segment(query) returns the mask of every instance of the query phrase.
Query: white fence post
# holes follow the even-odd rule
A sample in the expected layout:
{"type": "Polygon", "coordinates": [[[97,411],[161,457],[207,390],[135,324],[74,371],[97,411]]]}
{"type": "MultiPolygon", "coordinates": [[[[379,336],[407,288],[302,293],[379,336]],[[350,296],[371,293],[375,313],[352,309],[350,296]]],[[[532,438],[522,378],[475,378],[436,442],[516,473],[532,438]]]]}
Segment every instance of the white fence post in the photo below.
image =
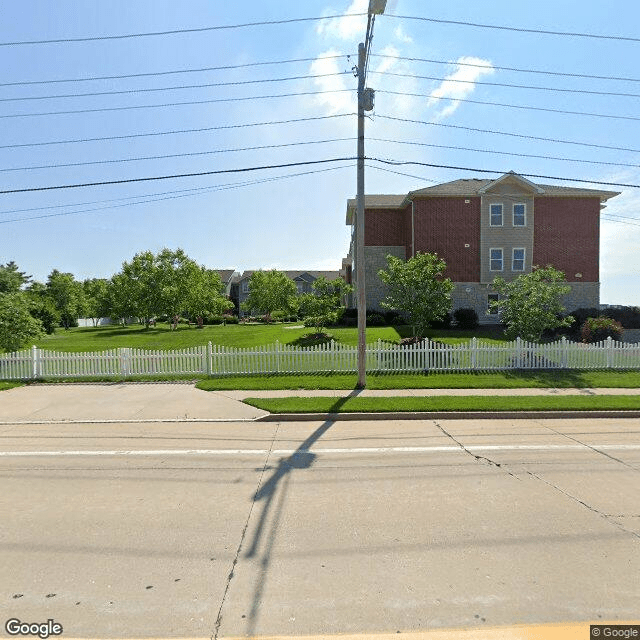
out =
{"type": "Polygon", "coordinates": [[[32,379],[38,379],[41,374],[39,351],[37,347],[34,344],[32,347],[32,379]]]}
{"type": "Polygon", "coordinates": [[[207,347],[207,375],[212,375],[213,369],[213,354],[212,343],[213,342],[209,341],[207,347]]]}
{"type": "Polygon", "coordinates": [[[612,353],[613,341],[611,337],[612,336],[608,336],[606,342],[606,367],[611,369],[612,365],[613,351],[612,353]]]}
{"type": "Polygon", "coordinates": [[[476,361],[477,349],[477,340],[475,336],[472,338],[471,345],[471,369],[474,370],[476,369],[477,359],[476,361]]]}
{"type": "Polygon", "coordinates": [[[130,377],[130,348],[119,348],[118,353],[120,364],[120,372],[123,377],[130,377]]]}
{"type": "Polygon", "coordinates": [[[280,371],[280,344],[278,340],[276,340],[275,347],[275,351],[276,359],[275,357],[276,363],[276,372],[279,373],[280,371]]]}

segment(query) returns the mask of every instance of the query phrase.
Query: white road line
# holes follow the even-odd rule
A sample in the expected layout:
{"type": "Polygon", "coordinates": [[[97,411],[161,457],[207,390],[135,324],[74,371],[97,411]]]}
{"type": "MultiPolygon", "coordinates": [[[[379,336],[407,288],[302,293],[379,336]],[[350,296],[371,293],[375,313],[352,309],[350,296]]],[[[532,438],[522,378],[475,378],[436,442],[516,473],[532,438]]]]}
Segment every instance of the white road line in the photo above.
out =
{"type": "MultiPolygon", "coordinates": [[[[60,450],[38,451],[0,451],[0,457],[36,457],[91,456],[229,456],[254,455],[263,456],[268,453],[268,449],[170,449],[166,450],[60,450]]],[[[463,451],[461,447],[452,445],[446,446],[414,447],[374,447],[352,448],[319,448],[303,450],[295,449],[280,449],[272,450],[272,455],[293,455],[297,453],[312,453],[316,455],[329,454],[349,454],[424,453],[455,452],[463,451]]],[[[640,444],[617,444],[585,445],[579,444],[551,445],[469,445],[465,447],[467,451],[576,451],[581,450],[590,452],[594,449],[618,451],[625,450],[640,450],[640,444]]]]}

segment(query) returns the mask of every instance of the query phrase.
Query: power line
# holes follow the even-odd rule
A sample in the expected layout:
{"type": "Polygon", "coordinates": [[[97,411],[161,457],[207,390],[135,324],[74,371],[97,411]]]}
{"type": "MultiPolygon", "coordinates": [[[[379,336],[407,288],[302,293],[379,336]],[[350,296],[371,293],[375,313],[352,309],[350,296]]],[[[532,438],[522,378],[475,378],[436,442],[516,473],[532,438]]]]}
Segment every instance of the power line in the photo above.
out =
{"type": "Polygon", "coordinates": [[[588,160],[582,159],[561,157],[557,156],[541,155],[499,151],[491,149],[481,149],[468,147],[417,142],[411,141],[405,141],[381,138],[375,138],[369,137],[368,140],[389,143],[445,149],[502,155],[516,157],[520,157],[562,161],[567,162],[585,163],[590,164],[618,166],[633,168],[640,168],[640,165],[614,162],[588,160]]]}
{"type": "MultiPolygon", "coordinates": [[[[231,173],[240,173],[279,168],[322,164],[334,162],[353,162],[358,157],[340,157],[318,160],[314,160],[290,163],[257,166],[201,172],[144,177],[86,183],[68,184],[5,190],[0,191],[1,194],[23,193],[67,189],[130,183],[134,183],[210,175],[215,175],[231,173]]],[[[415,165],[420,166],[485,173],[502,174],[509,173],[504,170],[494,170],[419,162],[420,161],[400,161],[380,158],[366,157],[366,160],[393,166],[415,165]]],[[[538,174],[523,173],[519,175],[528,177],[621,187],[640,188],[637,184],[620,183],[576,178],[542,175],[538,174]]]]}
{"type": "Polygon", "coordinates": [[[415,124],[420,124],[430,126],[436,126],[496,135],[500,135],[524,139],[582,146],[593,148],[632,152],[636,153],[640,153],[640,149],[598,144],[535,136],[495,130],[489,130],[458,125],[449,124],[424,121],[377,114],[377,117],[397,121],[415,124]]]}
{"type": "Polygon", "coordinates": [[[39,40],[4,42],[0,42],[0,47],[31,45],[54,44],[129,39],[143,37],[165,36],[170,35],[199,33],[222,30],[226,30],[260,26],[269,26],[314,21],[326,20],[336,18],[342,18],[346,16],[353,17],[368,15],[365,13],[353,13],[351,14],[344,14],[302,18],[295,18],[276,20],[252,22],[228,25],[221,25],[195,28],[170,30],[151,32],[142,32],[126,34],[70,38],[63,38],[44,40],[39,40]]]}
{"type": "Polygon", "coordinates": [[[400,95],[404,96],[428,98],[434,100],[451,100],[449,101],[495,106],[525,110],[530,110],[554,113],[559,113],[565,115],[574,115],[603,118],[608,119],[616,119],[640,121],[640,117],[618,115],[612,114],[603,114],[591,112],[585,112],[551,108],[545,107],[537,107],[529,105],[518,105],[514,104],[489,101],[485,101],[463,98],[444,96],[437,96],[426,94],[407,92],[400,92],[385,90],[377,90],[376,92],[381,94],[400,95]]]}
{"type": "Polygon", "coordinates": [[[575,37],[605,40],[640,42],[640,38],[616,35],[597,34],[581,32],[573,32],[515,27],[500,25],[494,25],[464,21],[447,20],[414,16],[403,16],[399,15],[385,14],[385,17],[434,23],[464,26],[471,27],[536,34],[551,35],[567,37],[575,37]]]}
{"type": "Polygon", "coordinates": [[[13,97],[9,98],[0,98],[0,102],[10,102],[44,100],[67,98],[78,98],[94,96],[123,95],[178,90],[233,86],[251,85],[255,84],[283,82],[287,81],[313,79],[334,76],[349,75],[348,71],[322,74],[313,74],[285,77],[214,83],[147,88],[140,88],[125,90],[80,93],[39,96],[13,97]]]}
{"type": "Polygon", "coordinates": [[[134,178],[105,181],[36,187],[6,190],[1,190],[0,194],[5,194],[35,192],[109,185],[155,181],[191,177],[197,177],[209,175],[215,175],[231,173],[241,173],[262,170],[299,166],[313,165],[334,162],[352,161],[358,159],[355,157],[341,157],[318,160],[248,167],[200,172],[134,178]]]}
{"type": "Polygon", "coordinates": [[[19,86],[25,86],[45,84],[83,82],[105,80],[126,79],[195,73],[226,70],[233,70],[253,67],[315,61],[318,59],[323,59],[349,58],[351,54],[337,54],[333,55],[323,55],[319,57],[309,58],[300,58],[284,60],[270,61],[264,61],[249,63],[196,68],[192,69],[168,70],[156,72],[150,72],[104,76],[96,76],[77,78],[53,79],[12,82],[0,83],[0,87],[19,86]]]}
{"type": "Polygon", "coordinates": [[[119,107],[107,107],[99,108],[48,112],[30,113],[23,113],[0,115],[0,119],[58,115],[64,115],[86,113],[92,113],[129,110],[153,108],[160,108],[176,106],[193,105],[234,102],[249,101],[264,99],[296,97],[318,95],[331,93],[352,92],[352,89],[339,89],[337,90],[325,90],[279,94],[212,99],[206,100],[177,102],[147,105],[139,105],[119,107]]]}
{"type": "MultiPolygon", "coordinates": [[[[527,69],[512,67],[493,65],[492,63],[492,68],[497,70],[510,71],[521,73],[548,75],[562,77],[567,77],[589,79],[617,81],[632,82],[640,82],[640,78],[635,78],[616,76],[608,76],[594,75],[582,73],[562,72],[558,71],[535,69],[527,69]]],[[[372,56],[413,62],[423,62],[437,64],[479,68],[487,68],[486,65],[471,63],[472,62],[449,61],[421,58],[400,56],[396,56],[385,54],[371,54],[372,56]]]]}
{"type": "Polygon", "coordinates": [[[83,166],[107,164],[112,164],[186,157],[192,157],[217,154],[283,148],[297,146],[321,144],[349,141],[354,141],[353,137],[347,138],[337,138],[320,140],[304,141],[267,145],[254,146],[239,148],[220,149],[195,152],[126,158],[102,160],[67,163],[44,165],[9,168],[0,168],[0,173],[8,172],[64,168],[83,166]]]}
{"type": "Polygon", "coordinates": [[[480,85],[534,90],[578,94],[624,97],[640,98],[640,94],[630,93],[576,89],[514,84],[512,83],[502,83],[474,80],[464,80],[451,77],[442,77],[419,75],[386,71],[372,71],[372,73],[405,78],[430,80],[442,82],[453,82],[463,84],[480,85]]]}
{"type": "MultiPolygon", "coordinates": [[[[341,166],[270,177],[258,180],[239,182],[241,183],[230,183],[209,187],[171,192],[166,193],[182,193],[181,195],[176,195],[160,198],[153,198],[136,202],[130,202],[122,204],[103,207],[99,207],[82,210],[63,212],[59,213],[2,220],[0,224],[58,217],[138,205],[161,201],[194,196],[200,193],[183,193],[182,191],[212,192],[245,187],[289,178],[338,170],[346,168],[350,168],[354,165],[350,164],[341,166]]],[[[140,198],[148,196],[136,196],[132,197],[103,201],[110,202],[118,200],[129,200],[133,198],[140,198]]],[[[77,205],[60,205],[54,208],[61,208],[67,206],[79,206],[77,205]]]]}
{"type": "MultiPolygon", "coordinates": [[[[394,166],[414,165],[455,170],[459,170],[483,173],[501,174],[503,175],[510,172],[503,170],[495,170],[445,165],[415,161],[400,161],[385,159],[367,157],[366,160],[378,162],[394,166]]],[[[585,179],[543,175],[539,174],[522,173],[518,175],[526,177],[575,182],[610,186],[636,188],[640,188],[639,184],[618,183],[585,179]]]]}
{"type": "Polygon", "coordinates": [[[33,143],[24,143],[4,145],[0,145],[0,149],[19,148],[38,146],[43,146],[113,140],[121,140],[145,137],[171,135],[189,133],[199,133],[211,131],[285,124],[313,121],[353,116],[357,113],[345,113],[311,117],[237,124],[235,125],[225,125],[188,129],[173,130],[114,136],[110,136],[37,142],[33,143]]]}

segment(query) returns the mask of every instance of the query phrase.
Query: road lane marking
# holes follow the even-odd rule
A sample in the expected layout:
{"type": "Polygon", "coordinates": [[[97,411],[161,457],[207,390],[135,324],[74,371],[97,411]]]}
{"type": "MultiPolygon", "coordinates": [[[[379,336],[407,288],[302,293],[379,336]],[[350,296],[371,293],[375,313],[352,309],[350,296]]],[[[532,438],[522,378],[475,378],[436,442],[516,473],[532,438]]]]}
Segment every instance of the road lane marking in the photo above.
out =
{"type": "MultiPolygon", "coordinates": [[[[0,451],[0,457],[111,456],[237,456],[243,455],[265,456],[269,449],[175,449],[133,450],[65,450],[31,451],[0,451]]],[[[457,452],[464,451],[461,447],[452,445],[442,446],[408,447],[376,447],[342,448],[286,449],[275,449],[270,452],[274,455],[287,456],[305,453],[311,453],[316,455],[327,454],[370,454],[403,453],[413,454],[424,453],[457,452]]],[[[534,445],[466,445],[465,450],[478,452],[499,451],[590,451],[596,450],[619,451],[640,450],[640,444],[612,444],[590,445],[576,444],[552,445],[534,445]]]]}

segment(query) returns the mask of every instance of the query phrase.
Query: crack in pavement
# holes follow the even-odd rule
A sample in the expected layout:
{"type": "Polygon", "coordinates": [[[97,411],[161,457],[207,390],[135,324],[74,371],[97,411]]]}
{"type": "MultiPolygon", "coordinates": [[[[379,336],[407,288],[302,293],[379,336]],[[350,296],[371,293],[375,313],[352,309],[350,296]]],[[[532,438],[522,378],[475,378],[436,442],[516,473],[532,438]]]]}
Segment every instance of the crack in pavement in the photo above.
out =
{"type": "Polygon", "coordinates": [[[551,482],[546,480],[537,474],[527,470],[526,473],[530,476],[542,482],[550,487],[596,514],[605,519],[608,523],[612,524],[623,531],[632,535],[640,539],[640,533],[625,528],[622,524],[611,519],[615,517],[626,517],[624,516],[612,516],[602,512],[559,487],[551,482]]]}
{"type": "Polygon", "coordinates": [[[503,468],[502,464],[483,456],[475,454],[468,449],[457,439],[442,427],[437,421],[433,421],[435,426],[445,435],[449,438],[463,451],[472,457],[478,462],[483,462],[500,469],[515,479],[520,480],[519,476],[503,468]]]}
{"type": "Polygon", "coordinates": [[[630,469],[637,472],[640,470],[624,461],[597,448],[597,446],[593,446],[583,442],[579,439],[575,438],[570,435],[557,430],[545,424],[542,420],[537,420],[536,423],[549,430],[553,433],[564,437],[591,450],[625,466],[630,469]]]}
{"type": "Polygon", "coordinates": [[[240,541],[233,560],[230,573],[229,573],[216,619],[214,630],[209,640],[217,640],[222,622],[222,611],[239,558],[249,525],[252,513],[260,491],[263,479],[268,467],[268,463],[273,449],[280,425],[280,423],[276,423],[276,428],[266,456],[265,462],[260,474],[255,492],[254,493],[249,511],[241,536],[240,541]]]}

